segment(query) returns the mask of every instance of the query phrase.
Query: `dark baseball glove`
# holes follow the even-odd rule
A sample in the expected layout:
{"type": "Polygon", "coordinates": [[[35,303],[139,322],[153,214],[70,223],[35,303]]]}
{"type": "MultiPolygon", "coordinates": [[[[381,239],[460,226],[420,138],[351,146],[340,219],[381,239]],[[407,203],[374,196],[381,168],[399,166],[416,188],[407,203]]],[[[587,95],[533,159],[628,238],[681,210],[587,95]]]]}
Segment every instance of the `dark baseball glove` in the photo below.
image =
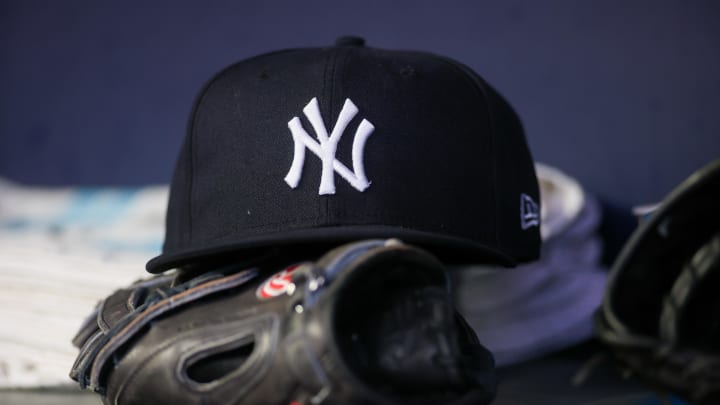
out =
{"type": "Polygon", "coordinates": [[[617,364],[628,374],[637,376],[662,391],[673,393],[700,404],[720,404],[720,269],[720,161],[716,161],[696,173],[672,192],[648,221],[635,232],[614,265],[609,279],[604,303],[596,318],[598,337],[609,346],[617,364]]]}
{"type": "Polygon", "coordinates": [[[106,298],[74,340],[81,350],[70,376],[82,386],[100,393],[105,403],[125,404],[485,404],[494,396],[495,382],[493,359],[453,307],[443,266],[430,254],[396,241],[371,240],[342,246],[324,255],[320,260],[282,267],[274,275],[263,267],[241,270],[229,267],[180,281],[174,276],[161,276],[137,283],[106,298]]]}

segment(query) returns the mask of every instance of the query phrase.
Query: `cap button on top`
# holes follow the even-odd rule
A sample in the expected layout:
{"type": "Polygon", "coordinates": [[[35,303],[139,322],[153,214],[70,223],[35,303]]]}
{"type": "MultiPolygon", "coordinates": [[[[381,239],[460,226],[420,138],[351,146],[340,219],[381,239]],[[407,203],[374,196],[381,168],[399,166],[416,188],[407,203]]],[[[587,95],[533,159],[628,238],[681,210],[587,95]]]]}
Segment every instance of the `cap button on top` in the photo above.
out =
{"type": "Polygon", "coordinates": [[[364,38],[356,36],[343,36],[338,38],[335,42],[335,46],[347,46],[362,47],[366,44],[364,38]]]}

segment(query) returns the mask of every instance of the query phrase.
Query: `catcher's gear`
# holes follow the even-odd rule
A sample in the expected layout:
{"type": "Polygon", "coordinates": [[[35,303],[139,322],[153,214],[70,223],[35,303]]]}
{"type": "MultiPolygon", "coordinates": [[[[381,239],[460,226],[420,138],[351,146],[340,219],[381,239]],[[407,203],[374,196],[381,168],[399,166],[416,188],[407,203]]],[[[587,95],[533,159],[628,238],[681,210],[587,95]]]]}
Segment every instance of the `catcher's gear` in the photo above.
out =
{"type": "Polygon", "coordinates": [[[443,267],[432,255],[396,241],[373,240],[342,246],[326,254],[318,261],[290,266],[268,278],[263,268],[238,271],[230,268],[207,273],[174,286],[172,276],[159,276],[116,292],[99,305],[96,317],[82,329],[74,342],[83,348],[70,374],[81,385],[102,394],[105,404],[321,404],[488,403],[494,394],[495,382],[493,356],[481,345],[471,330],[453,308],[443,267]]]}
{"type": "Polygon", "coordinates": [[[609,278],[604,303],[596,318],[598,337],[613,349],[614,356],[622,367],[661,389],[670,391],[700,403],[715,404],[720,403],[720,309],[720,221],[720,159],[710,164],[692,176],[671,193],[658,209],[633,235],[614,265],[609,278]]]}

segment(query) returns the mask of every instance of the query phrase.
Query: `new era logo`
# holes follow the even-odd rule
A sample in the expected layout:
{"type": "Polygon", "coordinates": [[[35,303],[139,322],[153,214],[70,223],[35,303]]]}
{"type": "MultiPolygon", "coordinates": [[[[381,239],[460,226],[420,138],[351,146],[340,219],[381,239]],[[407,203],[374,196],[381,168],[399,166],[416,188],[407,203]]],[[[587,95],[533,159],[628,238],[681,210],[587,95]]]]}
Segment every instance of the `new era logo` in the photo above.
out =
{"type": "Polygon", "coordinates": [[[523,193],[521,196],[521,226],[523,230],[527,229],[533,226],[539,226],[540,218],[539,206],[531,197],[523,193]]]}
{"type": "Polygon", "coordinates": [[[293,189],[297,187],[301,178],[305,157],[305,152],[307,148],[322,161],[322,168],[319,195],[335,194],[335,183],[334,174],[337,173],[347,181],[353,187],[362,193],[370,184],[365,173],[363,161],[365,143],[374,130],[374,126],[364,118],[356,130],[352,146],[352,171],[341,162],[336,159],[337,146],[347,126],[359,111],[355,104],[347,98],[332,130],[329,135],[321,115],[317,98],[313,98],[305,107],[303,111],[314,130],[318,140],[317,142],[309,135],[303,127],[300,119],[296,116],[288,122],[294,143],[294,157],[290,168],[284,180],[293,189]]]}

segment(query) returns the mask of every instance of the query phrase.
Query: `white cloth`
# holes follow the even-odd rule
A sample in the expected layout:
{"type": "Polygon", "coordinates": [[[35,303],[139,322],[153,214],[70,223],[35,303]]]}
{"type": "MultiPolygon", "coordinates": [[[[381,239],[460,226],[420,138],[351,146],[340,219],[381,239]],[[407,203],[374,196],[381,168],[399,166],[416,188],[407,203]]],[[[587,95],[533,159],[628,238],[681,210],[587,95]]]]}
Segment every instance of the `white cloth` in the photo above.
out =
{"type": "Polygon", "coordinates": [[[98,301],[116,289],[146,275],[144,268],[145,260],[159,252],[163,232],[167,187],[149,187],[137,189],[44,188],[22,187],[0,179],[0,326],[0,387],[52,386],[71,383],[67,374],[78,352],[71,344],[72,338],[98,301]]]}

